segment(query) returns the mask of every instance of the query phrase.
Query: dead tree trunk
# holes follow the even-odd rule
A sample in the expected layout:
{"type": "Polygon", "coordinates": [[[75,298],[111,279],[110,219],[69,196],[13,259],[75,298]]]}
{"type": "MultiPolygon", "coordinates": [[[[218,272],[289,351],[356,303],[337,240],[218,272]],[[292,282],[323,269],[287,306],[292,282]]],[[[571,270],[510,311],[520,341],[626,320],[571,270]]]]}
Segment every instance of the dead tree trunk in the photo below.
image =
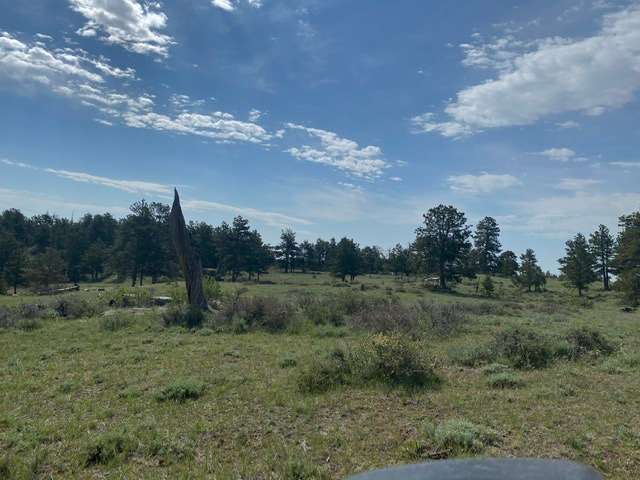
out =
{"type": "Polygon", "coordinates": [[[183,214],[181,209],[179,197],[177,190],[174,190],[174,200],[169,218],[169,222],[173,241],[180,264],[185,278],[188,300],[190,305],[204,310],[209,309],[203,288],[203,273],[200,259],[197,253],[192,247],[189,234],[187,230],[183,214]]]}

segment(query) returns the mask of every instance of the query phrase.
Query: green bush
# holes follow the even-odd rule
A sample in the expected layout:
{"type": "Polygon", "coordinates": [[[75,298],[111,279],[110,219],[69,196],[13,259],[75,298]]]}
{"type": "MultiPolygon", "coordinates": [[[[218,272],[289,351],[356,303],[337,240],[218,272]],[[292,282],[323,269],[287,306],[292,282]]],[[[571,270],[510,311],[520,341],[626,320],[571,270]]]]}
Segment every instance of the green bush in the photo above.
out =
{"type": "Polygon", "coordinates": [[[566,339],[571,347],[568,353],[571,358],[578,358],[587,354],[591,354],[607,356],[615,352],[616,346],[601,333],[599,331],[585,327],[572,330],[567,334],[566,339]]]}
{"type": "Polygon", "coordinates": [[[328,299],[318,300],[307,303],[303,309],[305,315],[314,325],[325,325],[327,324],[337,326],[345,325],[344,313],[332,299],[328,299]]]}
{"type": "Polygon", "coordinates": [[[392,386],[402,386],[414,388],[430,386],[440,383],[441,379],[435,372],[433,366],[416,344],[400,336],[376,334],[367,339],[356,348],[354,356],[354,369],[359,379],[365,382],[374,382],[392,386]]]}
{"type": "Polygon", "coordinates": [[[40,319],[36,318],[22,318],[17,321],[15,326],[20,329],[26,331],[32,331],[38,329],[42,327],[42,323],[40,319]]]}
{"type": "Polygon", "coordinates": [[[322,480],[331,478],[328,472],[324,469],[305,460],[298,458],[293,459],[289,459],[282,465],[282,480],[322,480]]]}
{"type": "Polygon", "coordinates": [[[52,306],[59,316],[63,318],[76,319],[86,317],[92,317],[100,313],[102,309],[95,303],[90,302],[82,297],[70,295],[56,299],[52,306]]]}
{"type": "Polygon", "coordinates": [[[449,358],[455,363],[469,367],[476,367],[483,364],[494,362],[497,358],[497,354],[491,345],[481,344],[474,344],[450,348],[448,352],[449,358]]]}
{"type": "Polygon", "coordinates": [[[162,391],[157,394],[156,399],[159,401],[173,401],[181,403],[190,400],[198,399],[204,392],[206,387],[203,383],[192,380],[179,380],[164,388],[162,391]]]}
{"type": "Polygon", "coordinates": [[[499,436],[495,431],[489,428],[475,424],[469,421],[460,419],[455,419],[440,424],[434,427],[432,426],[427,428],[427,437],[438,451],[446,456],[454,456],[468,454],[477,454],[482,452],[486,446],[495,445],[499,442],[499,436]]]}
{"type": "Polygon", "coordinates": [[[118,459],[125,459],[131,455],[136,449],[136,442],[129,436],[125,434],[112,432],[101,435],[89,441],[85,448],[84,457],[84,463],[86,467],[99,464],[108,464],[118,459]]]}
{"type": "Polygon", "coordinates": [[[302,370],[297,379],[298,388],[303,392],[308,393],[323,393],[337,386],[346,384],[351,382],[351,353],[345,349],[337,348],[328,355],[312,362],[302,370]]]}
{"type": "Polygon", "coordinates": [[[131,316],[119,315],[110,315],[101,318],[99,324],[101,329],[105,331],[111,331],[111,332],[127,328],[132,324],[133,320],[131,316]]]}
{"type": "Polygon", "coordinates": [[[499,332],[495,334],[494,347],[496,352],[508,361],[514,368],[521,369],[534,369],[547,367],[553,360],[555,352],[552,344],[549,338],[531,330],[525,329],[521,327],[511,327],[499,332]]]}
{"type": "Polygon", "coordinates": [[[339,385],[353,385],[382,384],[390,387],[423,388],[439,384],[441,380],[430,361],[414,343],[401,336],[376,334],[366,339],[352,349],[336,349],[328,356],[312,362],[299,376],[298,383],[300,390],[311,393],[323,392],[339,385]]]}
{"type": "Polygon", "coordinates": [[[292,304],[287,302],[282,302],[270,297],[257,296],[255,297],[244,297],[237,294],[226,302],[216,316],[216,321],[223,324],[232,325],[234,330],[239,322],[242,322],[244,325],[239,333],[253,329],[261,329],[272,332],[280,332],[293,327],[297,319],[295,310],[292,304]]]}
{"type": "Polygon", "coordinates": [[[140,307],[149,307],[153,306],[153,299],[150,291],[146,288],[134,287],[127,288],[123,287],[112,293],[110,303],[109,301],[110,306],[122,308],[140,307]]]}
{"type": "Polygon", "coordinates": [[[514,388],[518,388],[524,385],[524,382],[521,378],[514,374],[509,372],[504,372],[500,373],[495,373],[488,376],[487,382],[490,387],[495,388],[505,389],[514,388]]]}
{"type": "Polygon", "coordinates": [[[441,336],[446,336],[458,332],[468,319],[467,314],[467,309],[464,305],[455,303],[443,304],[439,304],[432,302],[423,300],[419,300],[417,305],[421,313],[425,316],[429,329],[434,333],[441,336]]]}
{"type": "Polygon", "coordinates": [[[181,326],[189,328],[200,328],[205,318],[204,312],[200,308],[192,306],[185,306],[171,305],[167,310],[162,313],[162,318],[164,325],[168,327],[175,326],[181,326]]]}

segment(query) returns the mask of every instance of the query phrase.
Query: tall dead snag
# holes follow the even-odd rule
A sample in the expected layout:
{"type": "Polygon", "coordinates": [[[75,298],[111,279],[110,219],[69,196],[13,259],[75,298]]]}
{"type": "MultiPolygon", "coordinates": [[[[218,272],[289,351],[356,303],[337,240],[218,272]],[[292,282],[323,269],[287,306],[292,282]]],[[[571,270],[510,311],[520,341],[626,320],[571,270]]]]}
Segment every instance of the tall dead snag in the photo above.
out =
{"type": "Polygon", "coordinates": [[[169,222],[173,241],[182,270],[185,278],[188,300],[190,305],[204,310],[209,309],[203,288],[203,276],[201,262],[198,253],[193,249],[182,212],[178,192],[174,188],[174,200],[169,218],[169,222]]]}

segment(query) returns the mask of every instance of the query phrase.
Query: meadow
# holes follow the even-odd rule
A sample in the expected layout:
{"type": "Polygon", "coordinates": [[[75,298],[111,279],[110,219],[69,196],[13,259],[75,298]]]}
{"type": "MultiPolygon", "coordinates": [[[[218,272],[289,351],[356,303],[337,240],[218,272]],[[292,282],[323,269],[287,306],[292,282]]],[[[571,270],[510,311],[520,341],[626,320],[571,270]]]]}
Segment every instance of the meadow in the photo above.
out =
{"type": "Polygon", "coordinates": [[[640,474],[640,313],[623,310],[619,296],[594,285],[583,299],[552,278],[543,292],[521,292],[509,280],[497,278],[494,296],[480,296],[470,280],[456,286],[455,293],[438,293],[425,288],[420,279],[379,275],[361,276],[351,285],[324,274],[271,272],[258,282],[219,283],[219,315],[209,314],[200,329],[171,325],[173,307],[150,306],[151,295],[179,296],[183,286],[169,283],[126,289],[111,283],[81,285],[83,291],[58,298],[29,295],[0,297],[0,476],[0,478],[97,478],[330,479],[385,466],[446,458],[476,456],[567,458],[591,465],[609,479],[632,479],[640,474]]]}

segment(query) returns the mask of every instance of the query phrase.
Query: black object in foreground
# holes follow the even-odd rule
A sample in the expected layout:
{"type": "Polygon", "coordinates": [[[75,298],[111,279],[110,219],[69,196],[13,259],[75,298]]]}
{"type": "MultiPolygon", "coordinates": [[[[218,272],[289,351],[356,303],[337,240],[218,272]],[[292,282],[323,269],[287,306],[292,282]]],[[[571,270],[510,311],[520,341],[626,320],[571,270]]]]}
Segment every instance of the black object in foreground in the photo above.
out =
{"type": "Polygon", "coordinates": [[[352,480],[600,480],[604,478],[590,467],[567,461],[559,460],[533,459],[472,459],[470,460],[447,460],[415,465],[396,467],[357,475],[348,478],[352,480]]]}

